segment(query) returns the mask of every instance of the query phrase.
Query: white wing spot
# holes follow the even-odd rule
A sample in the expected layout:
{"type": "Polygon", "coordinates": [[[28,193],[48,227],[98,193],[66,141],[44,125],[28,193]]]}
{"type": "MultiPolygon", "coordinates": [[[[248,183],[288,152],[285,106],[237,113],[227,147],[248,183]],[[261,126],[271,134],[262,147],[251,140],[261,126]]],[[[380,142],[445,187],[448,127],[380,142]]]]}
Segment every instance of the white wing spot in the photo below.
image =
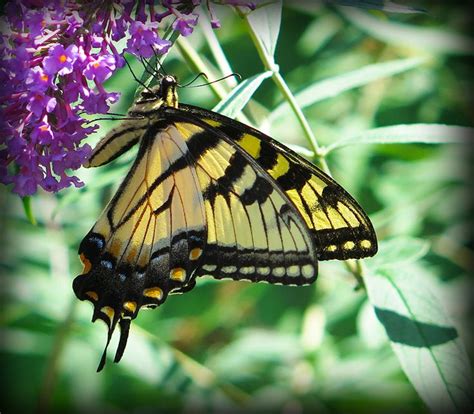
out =
{"type": "Polygon", "coordinates": [[[367,249],[371,247],[372,245],[372,243],[368,240],[363,240],[360,242],[360,246],[365,249],[367,249]]]}
{"type": "Polygon", "coordinates": [[[344,243],[343,248],[347,250],[351,250],[355,247],[355,243],[351,241],[346,241],[348,242],[344,243]]]}
{"type": "Polygon", "coordinates": [[[270,267],[258,267],[256,270],[259,275],[265,276],[269,275],[271,271],[270,267]]]}
{"type": "Polygon", "coordinates": [[[216,265],[212,265],[206,264],[202,266],[202,269],[206,271],[211,272],[215,271],[217,268],[217,266],[216,265]]]}
{"type": "Polygon", "coordinates": [[[285,275],[286,271],[287,270],[283,267],[275,267],[272,272],[273,276],[277,277],[281,277],[285,275]]]}
{"type": "Polygon", "coordinates": [[[237,271],[237,267],[233,266],[223,266],[221,270],[225,273],[235,273],[237,271]]]}
{"type": "Polygon", "coordinates": [[[247,266],[245,267],[241,267],[239,270],[240,273],[245,275],[254,274],[255,272],[255,267],[253,266],[247,266]]]}
{"type": "Polygon", "coordinates": [[[301,268],[302,275],[306,278],[311,278],[314,276],[315,270],[313,265],[309,264],[305,265],[301,268]]]}
{"type": "Polygon", "coordinates": [[[288,276],[292,277],[296,277],[300,276],[300,267],[297,265],[292,265],[287,268],[287,272],[288,276]]]}

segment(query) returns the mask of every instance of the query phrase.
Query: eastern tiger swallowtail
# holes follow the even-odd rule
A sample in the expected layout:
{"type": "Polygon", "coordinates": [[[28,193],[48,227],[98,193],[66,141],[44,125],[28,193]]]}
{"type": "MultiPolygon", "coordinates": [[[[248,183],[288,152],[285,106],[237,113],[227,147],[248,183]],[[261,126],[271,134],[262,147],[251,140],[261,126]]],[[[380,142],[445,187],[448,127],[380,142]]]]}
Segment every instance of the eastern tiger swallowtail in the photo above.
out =
{"type": "Polygon", "coordinates": [[[186,292],[194,287],[197,276],[210,275],[218,279],[225,278],[289,285],[305,285],[316,281],[318,260],[361,258],[374,255],[377,250],[377,240],[371,222],[356,201],[335,181],[302,157],[259,131],[222,115],[190,105],[178,104],[176,78],[165,75],[158,86],[143,91],[128,113],[128,119],[110,132],[97,144],[86,166],[95,167],[107,164],[138,143],[138,154],[128,174],[96,223],[80,244],[79,254],[84,266],[83,274],[76,277],[72,286],[78,299],[91,301],[94,307],[93,320],[102,319],[108,326],[108,339],[98,370],[103,368],[110,339],[118,322],[121,332],[114,362],[120,361],[125,348],[131,322],[142,307],[156,307],[164,302],[169,294],[186,292]]]}

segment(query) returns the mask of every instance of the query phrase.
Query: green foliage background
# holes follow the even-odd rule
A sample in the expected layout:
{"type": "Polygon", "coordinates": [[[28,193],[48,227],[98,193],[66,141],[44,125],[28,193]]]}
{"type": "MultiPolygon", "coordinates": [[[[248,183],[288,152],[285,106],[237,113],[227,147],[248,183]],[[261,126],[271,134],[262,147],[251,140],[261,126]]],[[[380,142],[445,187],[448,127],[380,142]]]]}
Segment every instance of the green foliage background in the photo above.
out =
{"type": "MultiPolygon", "coordinates": [[[[448,126],[472,127],[471,73],[474,48],[467,9],[426,1],[427,13],[389,13],[395,11],[414,12],[408,7],[365,1],[336,2],[362,6],[370,4],[378,10],[322,6],[314,2],[289,2],[284,6],[274,61],[281,72],[256,76],[271,68],[273,47],[278,33],[278,14],[251,15],[248,20],[219,8],[223,28],[214,32],[200,28],[188,39],[179,39],[165,63],[165,71],[176,74],[184,83],[201,70],[212,80],[234,71],[249,80],[237,94],[227,99],[223,109],[236,112],[253,95],[239,117],[328,167],[336,179],[355,196],[372,218],[381,242],[379,255],[358,265],[333,262],[321,262],[319,279],[314,286],[296,288],[202,278],[190,293],[171,297],[158,311],[142,312],[134,322],[125,356],[118,366],[110,360],[101,374],[94,373],[105,341],[105,326],[90,323],[91,305],[77,301],[70,285],[81,269],[76,248],[123,177],[134,154],[126,155],[109,167],[80,173],[87,185],[81,190],[71,189],[55,196],[42,193],[30,200],[37,226],[27,221],[21,202],[2,188],[1,241],[1,336],[2,412],[241,412],[428,412],[472,412],[471,365],[466,353],[472,353],[470,302],[472,246],[468,229],[472,228],[472,211],[469,203],[468,172],[472,158],[465,142],[469,129],[448,126]],[[287,87],[295,94],[320,148],[316,157],[295,113],[287,87]]],[[[207,87],[181,89],[181,101],[212,109],[232,88],[233,78],[207,87]]],[[[107,83],[108,90],[123,90],[123,98],[113,112],[126,112],[137,87],[126,69],[107,83]]],[[[103,131],[114,124],[103,122],[103,131]]]]}

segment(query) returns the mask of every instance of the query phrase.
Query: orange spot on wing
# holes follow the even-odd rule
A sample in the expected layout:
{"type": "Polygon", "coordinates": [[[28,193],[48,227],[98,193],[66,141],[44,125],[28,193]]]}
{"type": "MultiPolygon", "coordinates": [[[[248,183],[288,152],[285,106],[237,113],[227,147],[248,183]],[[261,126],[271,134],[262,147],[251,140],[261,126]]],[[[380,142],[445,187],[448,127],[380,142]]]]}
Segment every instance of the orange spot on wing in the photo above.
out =
{"type": "Polygon", "coordinates": [[[159,300],[161,299],[163,295],[163,290],[158,287],[151,287],[153,288],[148,288],[143,291],[143,295],[147,297],[154,298],[159,300]]]}
{"type": "Polygon", "coordinates": [[[200,257],[202,253],[202,249],[197,247],[197,248],[192,249],[190,252],[189,257],[191,260],[195,260],[199,258],[200,257]]]}
{"type": "Polygon", "coordinates": [[[130,248],[126,257],[126,261],[129,262],[131,262],[135,260],[137,253],[137,248],[134,246],[130,248]]]}
{"type": "Polygon", "coordinates": [[[104,313],[109,319],[111,323],[115,314],[114,309],[109,306],[105,306],[101,308],[101,312],[104,313]]]}
{"type": "Polygon", "coordinates": [[[181,268],[175,268],[171,270],[170,274],[170,278],[174,280],[183,282],[184,281],[186,277],[186,273],[185,269],[181,268]]]}
{"type": "Polygon", "coordinates": [[[119,257],[122,247],[122,243],[120,240],[116,239],[114,239],[111,245],[110,249],[110,253],[112,253],[115,257],[119,257]]]}
{"type": "Polygon", "coordinates": [[[85,294],[90,298],[95,301],[99,300],[98,299],[98,294],[94,291],[87,291],[85,294]]]}
{"type": "Polygon", "coordinates": [[[124,301],[123,308],[126,310],[132,313],[134,313],[136,310],[137,306],[136,302],[130,301],[126,301],[125,303],[124,301]]]}
{"type": "Polygon", "coordinates": [[[90,261],[85,256],[82,252],[80,255],[80,259],[84,266],[83,270],[83,274],[88,274],[91,269],[92,266],[90,261]]]}

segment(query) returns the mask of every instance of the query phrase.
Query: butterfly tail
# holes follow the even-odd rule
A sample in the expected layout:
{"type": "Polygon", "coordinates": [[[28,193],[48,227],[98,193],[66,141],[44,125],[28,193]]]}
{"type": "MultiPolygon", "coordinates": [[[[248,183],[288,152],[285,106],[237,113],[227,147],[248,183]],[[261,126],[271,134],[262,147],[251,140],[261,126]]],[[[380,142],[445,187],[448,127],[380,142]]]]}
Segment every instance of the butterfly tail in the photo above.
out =
{"type": "Polygon", "coordinates": [[[94,322],[98,319],[103,320],[108,326],[107,341],[96,372],[100,372],[104,368],[106,361],[107,354],[107,350],[111,340],[114,331],[120,316],[118,312],[114,312],[113,317],[109,319],[110,315],[105,314],[103,310],[99,311],[100,312],[94,311],[92,322],[94,322]]]}
{"type": "Polygon", "coordinates": [[[116,352],[114,360],[115,363],[118,363],[121,359],[125,350],[129,334],[131,319],[121,319],[119,323],[120,327],[120,338],[118,346],[116,352]]]}

